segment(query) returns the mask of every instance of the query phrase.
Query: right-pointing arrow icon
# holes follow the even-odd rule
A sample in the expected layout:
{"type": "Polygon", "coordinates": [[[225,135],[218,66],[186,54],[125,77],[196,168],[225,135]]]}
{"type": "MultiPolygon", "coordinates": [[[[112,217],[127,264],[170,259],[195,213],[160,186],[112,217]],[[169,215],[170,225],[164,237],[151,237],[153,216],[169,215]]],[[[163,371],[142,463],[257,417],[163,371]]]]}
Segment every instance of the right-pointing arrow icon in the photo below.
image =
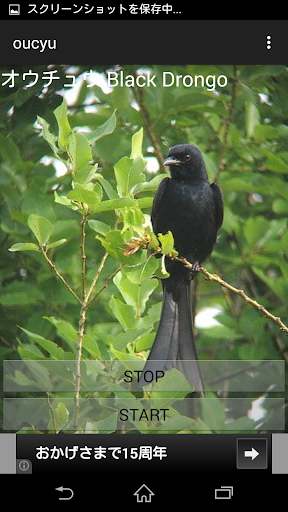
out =
{"type": "Polygon", "coordinates": [[[250,450],[245,450],[244,452],[244,456],[247,457],[251,458],[253,461],[257,456],[258,458],[259,452],[257,450],[252,447],[252,449],[250,450]]]}

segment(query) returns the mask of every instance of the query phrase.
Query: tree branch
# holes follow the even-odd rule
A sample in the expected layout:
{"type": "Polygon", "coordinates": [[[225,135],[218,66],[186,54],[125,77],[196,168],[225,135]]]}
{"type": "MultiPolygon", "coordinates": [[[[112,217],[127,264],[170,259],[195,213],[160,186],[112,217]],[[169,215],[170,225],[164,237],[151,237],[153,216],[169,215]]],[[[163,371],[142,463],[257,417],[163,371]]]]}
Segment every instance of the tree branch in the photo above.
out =
{"type": "Polygon", "coordinates": [[[105,263],[109,255],[110,254],[106,251],[100,263],[97,271],[93,279],[90,287],[88,291],[86,296],[86,300],[87,304],[89,303],[89,299],[97,283],[100,276],[105,265],[105,263]]]}
{"type": "Polygon", "coordinates": [[[116,270],[111,273],[104,284],[102,285],[98,291],[90,301],[88,302],[87,307],[91,307],[90,306],[98,297],[103,290],[108,286],[110,282],[120,270],[121,270],[122,266],[119,266],[116,270]]]}
{"type": "Polygon", "coordinates": [[[81,379],[81,371],[82,349],[82,345],[85,328],[86,317],[87,305],[83,304],[81,306],[78,328],[77,348],[75,366],[75,383],[74,406],[74,412],[73,429],[77,430],[78,426],[78,422],[80,410],[80,404],[79,397],[80,399],[81,379]]]}
{"type": "MultiPolygon", "coordinates": [[[[80,411],[81,372],[82,349],[83,343],[83,337],[85,332],[86,314],[89,307],[97,298],[104,289],[108,286],[110,282],[120,269],[121,266],[111,273],[111,274],[92,299],[90,299],[93,292],[102,272],[109,254],[106,251],[100,263],[96,273],[88,290],[86,290],[87,271],[86,266],[86,246],[85,248],[86,232],[87,218],[88,214],[83,214],[81,221],[81,236],[80,240],[81,260],[81,272],[82,290],[81,299],[59,271],[48,255],[47,250],[42,246],[40,246],[40,250],[49,265],[60,280],[81,306],[79,318],[75,366],[75,379],[74,402],[74,411],[73,426],[74,430],[77,430],[80,411]]],[[[117,219],[115,226],[117,225],[118,221],[117,219]]]]}
{"type": "Polygon", "coordinates": [[[155,155],[159,164],[160,172],[167,173],[163,164],[164,158],[160,144],[156,136],[151,122],[149,113],[145,103],[144,98],[143,89],[136,85],[133,89],[135,98],[140,108],[140,112],[149,138],[150,139],[154,149],[155,155]]]}
{"type": "MultiPolygon", "coordinates": [[[[244,301],[250,304],[255,308],[262,313],[268,318],[278,324],[279,328],[288,335],[288,328],[282,321],[280,317],[277,317],[268,311],[264,306],[260,304],[255,300],[250,298],[244,291],[233,286],[228,283],[221,278],[216,274],[211,274],[205,267],[200,266],[199,271],[204,274],[207,280],[216,282],[225,288],[241,297],[244,301]]],[[[176,256],[174,259],[183,263],[186,267],[191,269],[194,266],[185,258],[176,256]]]]}
{"type": "Polygon", "coordinates": [[[76,431],[78,427],[78,422],[80,411],[80,403],[81,377],[81,368],[82,352],[83,338],[85,330],[86,314],[87,309],[86,292],[86,249],[85,244],[86,236],[86,232],[87,214],[83,214],[81,221],[81,239],[80,243],[81,255],[81,267],[82,289],[82,297],[79,321],[78,328],[77,347],[76,351],[75,372],[75,383],[74,406],[74,414],[73,427],[76,431]]]}
{"type": "Polygon", "coordinates": [[[225,127],[223,138],[223,140],[220,151],[220,152],[218,169],[213,181],[218,182],[220,174],[224,167],[224,160],[227,147],[229,134],[234,112],[235,103],[238,83],[237,80],[237,67],[238,66],[234,65],[233,70],[233,78],[232,95],[228,110],[228,114],[224,121],[225,127]]]}
{"type": "Polygon", "coordinates": [[[54,428],[55,434],[57,433],[57,428],[55,418],[54,412],[50,399],[50,395],[47,391],[46,394],[46,401],[50,410],[52,423],[54,428]]]}
{"type": "Polygon", "coordinates": [[[277,317],[268,311],[263,305],[259,304],[256,300],[252,299],[242,290],[234,287],[215,274],[210,274],[204,267],[200,267],[200,271],[205,275],[206,279],[217,282],[218,283],[229,290],[238,295],[246,302],[250,304],[255,308],[262,313],[268,318],[278,324],[279,328],[288,335],[288,328],[282,321],[280,317],[277,317]]]}
{"type": "Polygon", "coordinates": [[[86,230],[87,214],[86,214],[82,216],[81,225],[81,240],[80,244],[81,252],[81,266],[82,286],[82,300],[83,304],[85,302],[86,290],[86,253],[85,248],[86,230]]]}
{"type": "MultiPolygon", "coordinates": [[[[168,253],[163,253],[160,245],[156,246],[155,244],[155,240],[153,241],[150,234],[146,232],[142,237],[132,237],[130,241],[124,244],[126,248],[124,252],[126,256],[133,254],[140,249],[148,249],[153,250],[153,254],[156,255],[165,254],[169,259],[179,261],[188,269],[196,271],[195,266],[184,257],[180,257],[175,249],[168,253]]],[[[279,328],[288,335],[288,327],[283,322],[280,317],[274,315],[266,309],[263,305],[259,304],[256,300],[252,299],[241,289],[236,288],[225,281],[216,274],[212,274],[205,268],[201,266],[198,266],[197,270],[204,274],[207,280],[216,282],[226,289],[240,296],[243,300],[251,305],[266,316],[268,318],[278,324],[279,328]]]]}
{"type": "Polygon", "coordinates": [[[66,280],[58,270],[56,266],[51,260],[48,255],[46,249],[45,251],[44,247],[40,246],[40,249],[50,267],[52,268],[57,277],[61,280],[64,285],[77,301],[80,305],[82,303],[81,299],[79,297],[76,293],[71,287],[66,280]]]}

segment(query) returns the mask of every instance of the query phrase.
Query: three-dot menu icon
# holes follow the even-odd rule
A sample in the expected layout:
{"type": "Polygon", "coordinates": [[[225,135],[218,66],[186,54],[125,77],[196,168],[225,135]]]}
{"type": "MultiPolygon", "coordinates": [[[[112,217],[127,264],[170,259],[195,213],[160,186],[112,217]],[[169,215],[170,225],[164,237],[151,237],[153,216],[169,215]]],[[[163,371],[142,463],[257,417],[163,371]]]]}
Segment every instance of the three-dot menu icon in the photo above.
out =
{"type": "Polygon", "coordinates": [[[267,35],[266,38],[266,47],[269,51],[272,47],[272,40],[271,35],[267,35]]]}

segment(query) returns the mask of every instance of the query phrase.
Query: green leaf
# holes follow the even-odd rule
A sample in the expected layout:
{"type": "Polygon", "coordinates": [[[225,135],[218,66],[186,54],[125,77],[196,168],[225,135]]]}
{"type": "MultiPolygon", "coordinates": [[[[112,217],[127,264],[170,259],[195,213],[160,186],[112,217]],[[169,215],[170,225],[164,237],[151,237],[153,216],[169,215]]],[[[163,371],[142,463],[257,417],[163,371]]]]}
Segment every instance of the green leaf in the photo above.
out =
{"type": "Polygon", "coordinates": [[[37,304],[38,303],[38,299],[29,293],[28,292],[20,291],[18,292],[14,291],[16,292],[12,292],[2,293],[2,294],[0,298],[0,303],[4,306],[11,307],[20,306],[25,307],[29,305],[37,304]]]}
{"type": "Polygon", "coordinates": [[[55,408],[53,407],[54,401],[52,403],[53,414],[52,412],[49,414],[53,415],[50,419],[48,423],[47,429],[52,432],[57,434],[62,430],[67,423],[69,419],[69,412],[65,405],[62,403],[58,403],[55,408]]]}
{"type": "Polygon", "coordinates": [[[41,176],[42,172],[38,173],[40,172],[36,168],[34,172],[37,177],[37,179],[33,180],[29,181],[29,185],[24,193],[21,209],[22,213],[26,213],[27,219],[30,214],[36,214],[46,218],[53,223],[56,219],[53,202],[50,194],[45,189],[44,183],[42,180],[41,176]],[[37,180],[41,179],[38,183],[37,180]]]}
{"type": "MultiPolygon", "coordinates": [[[[98,183],[97,185],[99,188],[92,190],[87,187],[92,184],[86,185],[86,187],[83,186],[79,183],[75,182],[73,190],[71,191],[67,194],[67,198],[76,201],[87,204],[87,205],[92,206],[97,205],[101,200],[101,195],[102,189],[100,185],[98,183]]],[[[93,184],[93,189],[95,187],[93,184]]]]}
{"type": "Polygon", "coordinates": [[[3,134],[0,133],[0,154],[3,160],[4,160],[10,164],[15,164],[15,163],[20,161],[21,159],[19,148],[13,140],[11,135],[7,136],[3,134]]]}
{"type": "Polygon", "coordinates": [[[89,227],[94,231],[101,234],[101,235],[106,236],[109,231],[111,231],[111,227],[105,223],[97,220],[91,219],[93,220],[89,220],[88,223],[89,227]]]}
{"type": "Polygon", "coordinates": [[[144,281],[151,278],[155,273],[158,268],[159,264],[159,259],[157,259],[152,255],[150,255],[147,259],[147,260],[142,263],[126,273],[127,276],[130,281],[135,284],[140,284],[144,281]]]}
{"type": "Polygon", "coordinates": [[[160,264],[156,270],[155,273],[155,277],[162,279],[168,278],[170,275],[167,270],[166,268],[165,261],[165,255],[164,253],[161,257],[160,264]]]}
{"type": "Polygon", "coordinates": [[[99,349],[98,344],[95,338],[94,337],[87,334],[84,334],[83,339],[83,348],[87,350],[91,356],[95,359],[101,359],[101,355],[99,349]]]}
{"type": "Polygon", "coordinates": [[[69,234],[69,241],[73,238],[78,240],[78,237],[80,233],[80,228],[78,220],[77,221],[75,217],[73,220],[70,216],[70,219],[61,217],[61,219],[57,220],[53,223],[54,227],[53,237],[53,241],[62,239],[65,240],[65,235],[69,234]]]}
{"type": "Polygon", "coordinates": [[[67,111],[67,104],[64,98],[62,102],[54,111],[54,114],[56,118],[58,126],[58,142],[60,150],[66,151],[68,147],[69,141],[69,136],[72,130],[68,120],[67,111]]]}
{"type": "Polygon", "coordinates": [[[67,242],[67,239],[61,239],[56,241],[55,241],[50,244],[47,245],[47,249],[55,248],[60,246],[61,245],[62,245],[67,242]]]}
{"type": "Polygon", "coordinates": [[[156,176],[149,181],[148,182],[140,183],[134,188],[135,192],[146,191],[153,191],[153,192],[157,190],[161,182],[167,175],[165,174],[157,174],[156,176]]]}
{"type": "Polygon", "coordinates": [[[279,138],[279,134],[278,129],[274,127],[269,125],[262,125],[258,124],[260,125],[255,125],[253,133],[253,138],[258,141],[264,141],[271,139],[275,139],[279,138]]]}
{"type": "Polygon", "coordinates": [[[230,431],[228,430],[237,431],[251,431],[255,430],[255,422],[251,419],[246,416],[241,417],[236,419],[233,419],[233,421],[225,423],[225,431],[230,431]]]}
{"type": "Polygon", "coordinates": [[[267,158],[264,163],[263,165],[268,169],[275,172],[284,173],[286,174],[288,171],[288,164],[281,158],[273,153],[269,151],[264,151],[264,153],[267,158]]]}
{"type": "Polygon", "coordinates": [[[286,253],[288,253],[288,232],[286,231],[281,238],[281,244],[282,250],[286,253]]]}
{"type": "Polygon", "coordinates": [[[123,232],[129,229],[133,231],[133,230],[137,232],[141,235],[142,235],[143,231],[143,225],[145,222],[145,218],[143,212],[137,207],[130,207],[132,208],[127,208],[122,212],[123,222],[124,225],[122,231],[123,232]]]}
{"type": "Polygon", "coordinates": [[[238,333],[233,329],[227,327],[223,325],[216,325],[212,327],[205,328],[205,335],[207,338],[214,339],[232,340],[241,339],[242,335],[238,333]]]}
{"type": "Polygon", "coordinates": [[[47,141],[56,157],[58,158],[59,150],[56,143],[56,138],[49,130],[49,125],[44,119],[39,116],[37,116],[37,122],[41,125],[42,129],[42,134],[43,138],[47,141]]]}
{"type": "Polygon", "coordinates": [[[142,147],[143,132],[142,129],[133,135],[132,140],[131,158],[124,157],[119,160],[114,167],[114,169],[117,185],[118,192],[121,197],[128,196],[133,193],[134,189],[136,190],[136,186],[145,181],[145,176],[143,172],[145,168],[145,160],[143,159],[141,147],[142,147]]]}
{"type": "Polygon", "coordinates": [[[150,296],[158,285],[157,279],[147,279],[138,284],[134,284],[128,279],[124,273],[118,271],[118,274],[114,277],[113,281],[119,290],[126,303],[133,307],[138,319],[144,311],[148,300],[150,296]]]}
{"type": "Polygon", "coordinates": [[[130,360],[135,360],[139,361],[139,357],[138,356],[133,354],[129,354],[128,352],[123,352],[116,349],[115,347],[111,346],[110,349],[113,355],[119,360],[125,360],[123,361],[130,360]]]}
{"type": "MultiPolygon", "coordinates": [[[[68,322],[54,317],[43,317],[53,324],[57,329],[60,335],[64,340],[68,342],[73,342],[69,345],[74,349],[76,343],[77,345],[78,335],[77,330],[68,322]]],[[[84,334],[83,339],[83,346],[94,358],[98,359],[100,356],[100,354],[96,340],[90,335],[84,334]]]]}
{"type": "Polygon", "coordinates": [[[116,110],[114,110],[113,114],[101,125],[95,130],[86,135],[88,136],[87,137],[90,142],[94,142],[94,143],[99,140],[103,137],[110,134],[115,130],[116,124],[116,110]]]}
{"type": "Polygon", "coordinates": [[[253,136],[255,126],[259,124],[260,120],[260,115],[258,109],[254,103],[250,101],[248,102],[249,101],[245,102],[245,121],[247,137],[249,137],[249,138],[253,136]]]}
{"type": "Polygon", "coordinates": [[[168,398],[167,404],[174,402],[170,399],[182,398],[186,396],[188,390],[194,391],[191,384],[189,384],[186,378],[182,372],[175,368],[171,368],[167,373],[166,371],[164,377],[160,379],[152,384],[152,398],[164,399],[163,405],[159,400],[160,407],[165,406],[165,400],[168,398]],[[176,391],[171,391],[167,392],[167,389],[176,391]]]}
{"type": "Polygon", "coordinates": [[[161,249],[164,254],[168,254],[173,251],[174,247],[174,239],[173,235],[171,231],[168,231],[168,233],[163,235],[162,233],[159,233],[158,236],[159,239],[161,244],[161,249]]]}
{"type": "Polygon", "coordinates": [[[220,430],[224,428],[225,422],[225,407],[224,402],[217,398],[209,398],[215,395],[208,394],[208,400],[202,399],[201,402],[201,418],[208,427],[209,429],[213,430],[215,429],[220,430]]]}
{"type": "Polygon", "coordinates": [[[243,360],[262,360],[266,355],[267,351],[265,346],[257,345],[254,343],[245,343],[239,347],[239,357],[243,360]]]}
{"type": "Polygon", "coordinates": [[[46,360],[48,359],[44,357],[42,352],[35,345],[29,344],[21,344],[18,349],[18,352],[22,360],[46,360]]]}
{"type": "Polygon", "coordinates": [[[102,185],[103,188],[109,199],[116,199],[118,198],[118,194],[117,193],[113,188],[109,181],[106,180],[100,173],[96,173],[95,176],[96,179],[99,180],[102,185]]]}
{"type": "Polygon", "coordinates": [[[72,200],[68,199],[68,197],[63,195],[61,197],[55,190],[54,195],[55,202],[73,210],[78,210],[78,209],[77,205],[73,204],[72,200]]]}
{"type": "Polygon", "coordinates": [[[103,246],[111,256],[117,260],[127,264],[127,258],[124,254],[125,245],[124,247],[125,240],[120,230],[111,230],[106,234],[106,238],[98,237],[98,238],[103,246]]]}
{"type": "Polygon", "coordinates": [[[178,415],[175,416],[167,419],[159,428],[157,426],[157,432],[161,432],[162,431],[170,433],[173,431],[177,432],[178,431],[201,430],[197,428],[198,422],[194,419],[190,418],[186,416],[178,415]]]}
{"type": "Polygon", "coordinates": [[[133,329],[137,323],[137,318],[136,320],[133,307],[124,303],[119,299],[112,296],[109,302],[109,306],[113,313],[116,318],[120,323],[125,330],[133,329]]]}
{"type": "Polygon", "coordinates": [[[85,433],[93,431],[93,432],[97,431],[101,433],[102,431],[106,433],[104,434],[110,433],[114,433],[117,428],[118,419],[119,415],[118,411],[116,411],[104,418],[96,421],[88,421],[85,426],[85,433]]]}
{"type": "Polygon", "coordinates": [[[73,130],[69,135],[68,152],[72,161],[73,169],[74,173],[76,174],[78,170],[79,170],[87,166],[92,159],[92,151],[89,142],[85,136],[73,130]]]}
{"type": "MultiPolygon", "coordinates": [[[[31,389],[31,379],[24,374],[20,371],[19,370],[15,370],[15,377],[11,377],[11,381],[15,383],[21,387],[27,387],[31,389]]],[[[39,389],[40,391],[41,386],[40,384],[39,389]]]]}
{"type": "Polygon", "coordinates": [[[115,210],[123,208],[129,206],[127,207],[135,206],[136,202],[132,198],[126,197],[122,197],[124,198],[114,199],[103,201],[97,205],[93,207],[93,213],[97,213],[102,212],[115,210]]]}
{"type": "Polygon", "coordinates": [[[245,237],[250,245],[253,246],[261,241],[262,238],[266,235],[269,228],[269,222],[261,216],[255,217],[251,217],[246,221],[243,229],[245,237]]]}
{"type": "Polygon", "coordinates": [[[36,244],[32,243],[16,243],[12,245],[8,250],[12,252],[23,251],[35,251],[39,252],[39,248],[36,244]]]}
{"type": "Polygon", "coordinates": [[[62,336],[64,340],[68,340],[70,341],[77,342],[77,340],[78,336],[77,331],[69,322],[53,317],[47,317],[45,316],[44,318],[54,325],[62,336]]]}
{"type": "Polygon", "coordinates": [[[267,275],[260,269],[254,266],[253,268],[252,266],[253,271],[262,281],[266,283],[266,284],[274,293],[277,296],[284,302],[282,303],[286,303],[288,294],[288,285],[286,281],[285,283],[282,277],[270,277],[267,275]]]}
{"type": "Polygon", "coordinates": [[[153,229],[149,226],[147,229],[149,235],[151,239],[148,246],[153,252],[159,250],[157,249],[161,249],[160,243],[158,237],[152,230],[153,229]]]}
{"type": "Polygon", "coordinates": [[[274,200],[272,206],[273,212],[275,212],[277,214],[288,214],[288,201],[280,198],[278,198],[274,200]]]}
{"type": "Polygon", "coordinates": [[[140,353],[138,352],[144,351],[150,349],[154,341],[155,337],[155,333],[153,332],[147,332],[142,335],[138,336],[135,340],[135,352],[140,353]]]}
{"type": "Polygon", "coordinates": [[[157,321],[158,323],[159,321],[161,310],[162,304],[163,303],[159,302],[155,304],[154,304],[149,308],[147,313],[146,315],[141,317],[138,322],[138,327],[142,329],[151,329],[157,321]]]}
{"type": "Polygon", "coordinates": [[[77,182],[84,186],[91,182],[95,177],[96,179],[96,174],[98,166],[98,164],[94,164],[96,165],[87,165],[77,170],[77,175],[75,175],[75,182],[77,182]]]}
{"type": "MultiPolygon", "coordinates": [[[[121,197],[129,195],[130,185],[131,172],[132,160],[127,157],[123,157],[115,164],[114,169],[117,184],[117,188],[118,192],[121,197]]],[[[138,183],[134,183],[135,185],[138,183]]]]}
{"type": "Polygon", "coordinates": [[[32,332],[21,327],[19,328],[34,342],[39,345],[47,352],[51,355],[53,359],[60,360],[66,359],[65,358],[65,354],[64,350],[55,343],[50,340],[47,339],[38,334],[32,332]]]}
{"type": "Polygon", "coordinates": [[[142,151],[143,137],[143,128],[142,128],[132,136],[132,147],[130,157],[132,159],[136,158],[138,156],[142,158],[143,159],[142,151]]]}
{"type": "Polygon", "coordinates": [[[37,239],[40,245],[45,245],[48,241],[50,238],[52,234],[54,229],[52,224],[49,220],[44,217],[38,215],[32,214],[28,217],[28,220],[27,222],[29,227],[37,239]]]}
{"type": "MultiPolygon", "coordinates": [[[[137,328],[133,330],[132,329],[126,332],[121,332],[115,335],[110,335],[107,340],[107,343],[115,348],[120,351],[126,348],[128,344],[137,340],[142,334],[146,332],[145,329],[139,329],[137,328]]],[[[153,340],[155,336],[153,333],[153,340]]],[[[138,353],[141,350],[137,350],[138,353]]],[[[152,343],[148,346],[150,347],[152,343]]]]}
{"type": "Polygon", "coordinates": [[[222,228],[223,229],[229,233],[237,232],[239,229],[239,217],[233,213],[228,204],[226,204],[225,207],[225,213],[222,228]]]}
{"type": "Polygon", "coordinates": [[[137,204],[140,208],[144,209],[145,208],[151,208],[151,207],[153,203],[153,197],[144,197],[142,198],[138,198],[137,200],[137,204]]]}

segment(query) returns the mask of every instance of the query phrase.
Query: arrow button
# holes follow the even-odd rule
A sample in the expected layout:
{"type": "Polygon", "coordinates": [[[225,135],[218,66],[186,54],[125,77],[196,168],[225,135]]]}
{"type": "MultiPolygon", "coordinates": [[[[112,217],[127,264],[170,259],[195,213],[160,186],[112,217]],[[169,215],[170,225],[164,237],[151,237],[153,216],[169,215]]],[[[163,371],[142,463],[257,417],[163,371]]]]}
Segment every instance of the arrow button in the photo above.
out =
{"type": "Polygon", "coordinates": [[[267,438],[263,436],[264,437],[255,437],[253,438],[237,438],[237,469],[267,469],[268,465],[267,462],[267,438]]]}
{"type": "Polygon", "coordinates": [[[259,453],[253,446],[251,450],[246,450],[244,451],[244,455],[245,457],[249,457],[253,460],[260,455],[259,454],[259,453]]]}

